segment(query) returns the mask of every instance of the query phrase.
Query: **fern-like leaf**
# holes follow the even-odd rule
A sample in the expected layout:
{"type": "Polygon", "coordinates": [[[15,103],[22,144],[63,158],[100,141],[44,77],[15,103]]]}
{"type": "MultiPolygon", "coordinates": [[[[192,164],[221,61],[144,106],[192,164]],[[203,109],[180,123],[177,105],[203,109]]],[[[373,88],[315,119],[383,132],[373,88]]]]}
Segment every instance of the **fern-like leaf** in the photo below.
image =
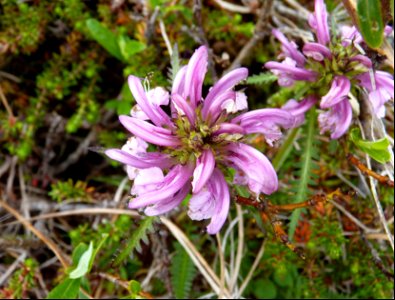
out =
{"type": "Polygon", "coordinates": [[[253,76],[247,78],[247,84],[253,85],[254,84],[259,85],[268,84],[276,81],[277,80],[277,76],[276,76],[270,72],[264,72],[266,73],[261,73],[257,75],[253,75],[253,76]]]}
{"type": "Polygon", "coordinates": [[[192,286],[192,282],[196,274],[196,270],[194,265],[191,259],[186,251],[182,247],[179,243],[175,243],[175,250],[176,248],[175,254],[172,259],[172,264],[170,269],[171,275],[171,280],[174,294],[176,299],[187,299],[189,295],[192,286]]]}
{"type": "MultiPolygon", "coordinates": [[[[315,110],[310,110],[307,115],[307,123],[304,128],[306,131],[306,137],[303,144],[301,142],[302,153],[301,160],[299,166],[300,169],[296,171],[297,176],[298,175],[296,196],[294,203],[297,203],[305,201],[309,195],[309,185],[314,184],[312,173],[315,167],[314,158],[317,156],[316,151],[316,142],[314,138],[316,129],[316,115],[315,110]]],[[[292,213],[288,233],[291,240],[295,232],[296,227],[300,217],[301,212],[300,208],[292,213]]]]}
{"type": "Polygon", "coordinates": [[[137,251],[141,251],[141,248],[140,243],[142,240],[146,242],[148,241],[147,234],[150,230],[151,232],[153,228],[153,223],[155,219],[154,217],[147,217],[141,221],[139,227],[135,230],[125,246],[120,252],[114,262],[114,266],[117,266],[121,264],[131,253],[135,248],[137,251]]]}
{"type": "Polygon", "coordinates": [[[173,48],[173,52],[171,56],[170,65],[171,63],[168,74],[168,79],[171,84],[174,82],[176,75],[180,69],[181,68],[179,54],[178,47],[176,43],[173,48]]]}

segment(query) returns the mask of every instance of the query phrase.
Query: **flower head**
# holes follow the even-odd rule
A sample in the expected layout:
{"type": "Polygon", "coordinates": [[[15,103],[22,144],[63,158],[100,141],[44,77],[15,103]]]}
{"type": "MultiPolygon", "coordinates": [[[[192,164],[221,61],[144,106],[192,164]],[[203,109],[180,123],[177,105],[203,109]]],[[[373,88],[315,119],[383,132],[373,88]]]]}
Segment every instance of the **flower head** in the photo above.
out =
{"type": "MultiPolygon", "coordinates": [[[[279,86],[291,86],[297,81],[306,81],[311,83],[312,94],[315,98],[320,99],[320,108],[327,110],[320,114],[319,121],[322,132],[330,131],[332,139],[340,138],[346,132],[351,124],[352,116],[351,106],[348,102],[348,94],[357,88],[363,88],[367,90],[374,111],[378,117],[383,117],[385,112],[384,104],[394,97],[394,83],[393,76],[389,73],[372,70],[373,62],[363,51],[364,41],[357,28],[344,25],[340,27],[341,36],[331,35],[328,22],[328,14],[324,0],[315,0],[315,12],[309,16],[309,24],[316,37],[316,41],[305,43],[300,51],[294,42],[290,41],[278,30],[274,29],[273,34],[281,43],[282,52],[279,57],[284,60],[280,62],[269,62],[264,65],[278,77],[279,86]],[[334,122],[335,119],[347,123],[334,122]]],[[[391,34],[392,28],[388,26],[384,29],[386,35],[391,34]]],[[[283,109],[297,105],[291,100],[283,109]]],[[[299,127],[300,122],[294,124],[299,127]]],[[[304,107],[305,102],[300,106],[304,107]]]]}
{"type": "Polygon", "coordinates": [[[207,228],[208,233],[214,234],[220,230],[226,219],[230,204],[230,191],[226,180],[228,168],[235,168],[234,183],[246,185],[252,193],[258,194],[262,193],[270,194],[277,190],[278,182],[276,172],[266,156],[246,143],[245,134],[263,134],[270,145],[281,137],[280,127],[287,128],[293,127],[296,119],[290,112],[280,109],[263,109],[243,113],[239,112],[247,109],[247,101],[245,93],[234,91],[234,87],[248,76],[248,71],[244,68],[235,69],[224,76],[211,88],[205,98],[202,97],[202,87],[207,67],[207,49],[203,46],[195,51],[188,64],[180,69],[176,76],[170,93],[160,87],[146,91],[138,77],[130,76],[128,82],[137,104],[132,110],[131,116],[119,116],[120,122],[134,135],[122,149],[110,149],[105,152],[108,156],[127,165],[129,177],[135,181],[131,193],[136,197],[128,204],[132,209],[144,208],[147,215],[157,215],[165,213],[177,207],[189,192],[193,194],[189,202],[188,216],[195,220],[212,219],[207,228]],[[157,146],[157,152],[147,152],[147,142],[157,146]],[[169,116],[162,106],[168,106],[169,116]]]}

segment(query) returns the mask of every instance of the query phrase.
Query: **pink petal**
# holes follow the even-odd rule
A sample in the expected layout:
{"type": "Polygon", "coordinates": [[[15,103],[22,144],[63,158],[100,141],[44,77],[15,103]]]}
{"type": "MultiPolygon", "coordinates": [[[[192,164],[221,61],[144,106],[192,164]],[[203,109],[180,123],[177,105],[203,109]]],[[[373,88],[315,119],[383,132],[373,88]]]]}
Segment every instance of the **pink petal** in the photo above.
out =
{"type": "Polygon", "coordinates": [[[200,191],[209,179],[212,174],[213,171],[215,166],[215,159],[213,154],[211,150],[209,149],[205,149],[197,160],[196,167],[193,174],[192,189],[193,193],[196,193],[200,191]]]}

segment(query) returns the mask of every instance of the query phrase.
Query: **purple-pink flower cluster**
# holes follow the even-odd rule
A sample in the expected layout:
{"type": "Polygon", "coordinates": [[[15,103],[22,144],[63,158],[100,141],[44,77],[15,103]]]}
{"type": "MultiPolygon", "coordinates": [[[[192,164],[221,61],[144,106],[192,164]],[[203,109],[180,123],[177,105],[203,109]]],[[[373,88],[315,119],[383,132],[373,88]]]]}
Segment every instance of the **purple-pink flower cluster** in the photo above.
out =
{"type": "MultiPolygon", "coordinates": [[[[385,103],[394,97],[394,80],[391,74],[381,71],[376,71],[372,69],[373,64],[370,58],[363,53],[364,40],[356,27],[344,26],[340,27],[341,37],[331,36],[328,23],[328,14],[324,0],[315,0],[315,13],[310,16],[309,25],[316,35],[317,41],[305,43],[301,52],[295,42],[290,41],[277,29],[273,29],[273,34],[282,43],[282,52],[279,57],[283,61],[279,62],[272,61],[265,64],[266,68],[270,69],[278,78],[279,85],[286,87],[292,86],[296,81],[305,81],[311,83],[312,93],[303,101],[299,104],[293,100],[283,108],[300,118],[296,125],[303,122],[304,114],[314,103],[320,101],[320,108],[324,111],[319,114],[319,122],[322,133],[329,131],[332,139],[337,139],[346,133],[352,122],[352,107],[349,101],[349,95],[353,88],[363,88],[367,90],[373,110],[378,117],[384,117],[385,111],[385,103]]],[[[390,35],[392,28],[386,27],[385,33],[390,35]]]]}
{"type": "Polygon", "coordinates": [[[195,51],[188,64],[180,69],[175,78],[170,93],[160,87],[149,90],[145,90],[140,79],[134,76],[129,77],[128,83],[137,104],[131,111],[131,116],[120,116],[120,121],[133,135],[121,149],[112,149],[105,151],[109,157],[126,165],[129,178],[135,182],[130,193],[135,197],[128,205],[133,209],[143,208],[146,215],[157,215],[165,213],[177,207],[190,192],[192,195],[188,204],[188,216],[194,220],[212,219],[207,228],[207,233],[216,234],[223,225],[227,217],[230,204],[230,192],[227,181],[229,167],[234,169],[233,183],[246,186],[254,194],[270,194],[278,189],[278,181],[276,172],[266,156],[246,143],[245,134],[263,134],[270,145],[281,137],[280,127],[287,128],[293,127],[297,119],[292,113],[282,109],[261,109],[249,112],[239,112],[247,110],[247,98],[243,92],[234,91],[234,86],[248,77],[248,71],[244,68],[236,69],[226,74],[210,89],[204,98],[202,94],[202,87],[207,69],[208,55],[207,48],[203,46],[195,51]],[[158,151],[148,152],[148,143],[156,145],[158,151]]]}

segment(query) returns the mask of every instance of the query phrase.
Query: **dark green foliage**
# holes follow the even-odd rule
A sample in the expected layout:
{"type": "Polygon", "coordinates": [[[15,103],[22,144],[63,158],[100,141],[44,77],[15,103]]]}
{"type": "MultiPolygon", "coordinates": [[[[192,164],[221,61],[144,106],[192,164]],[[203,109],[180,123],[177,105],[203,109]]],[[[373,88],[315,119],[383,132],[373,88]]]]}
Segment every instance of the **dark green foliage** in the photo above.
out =
{"type": "Polygon", "coordinates": [[[196,274],[196,270],[194,264],[189,256],[179,243],[175,243],[175,252],[172,258],[172,262],[170,270],[171,272],[171,277],[173,292],[177,299],[188,299],[192,286],[192,282],[196,274]]]}
{"type": "Polygon", "coordinates": [[[147,217],[140,222],[138,228],[134,230],[132,236],[128,239],[127,243],[123,249],[121,249],[114,262],[115,266],[119,265],[125,261],[127,257],[131,255],[134,250],[141,252],[141,244],[140,246],[141,240],[148,244],[148,240],[147,233],[153,230],[153,223],[155,219],[154,217],[147,217]]]}

